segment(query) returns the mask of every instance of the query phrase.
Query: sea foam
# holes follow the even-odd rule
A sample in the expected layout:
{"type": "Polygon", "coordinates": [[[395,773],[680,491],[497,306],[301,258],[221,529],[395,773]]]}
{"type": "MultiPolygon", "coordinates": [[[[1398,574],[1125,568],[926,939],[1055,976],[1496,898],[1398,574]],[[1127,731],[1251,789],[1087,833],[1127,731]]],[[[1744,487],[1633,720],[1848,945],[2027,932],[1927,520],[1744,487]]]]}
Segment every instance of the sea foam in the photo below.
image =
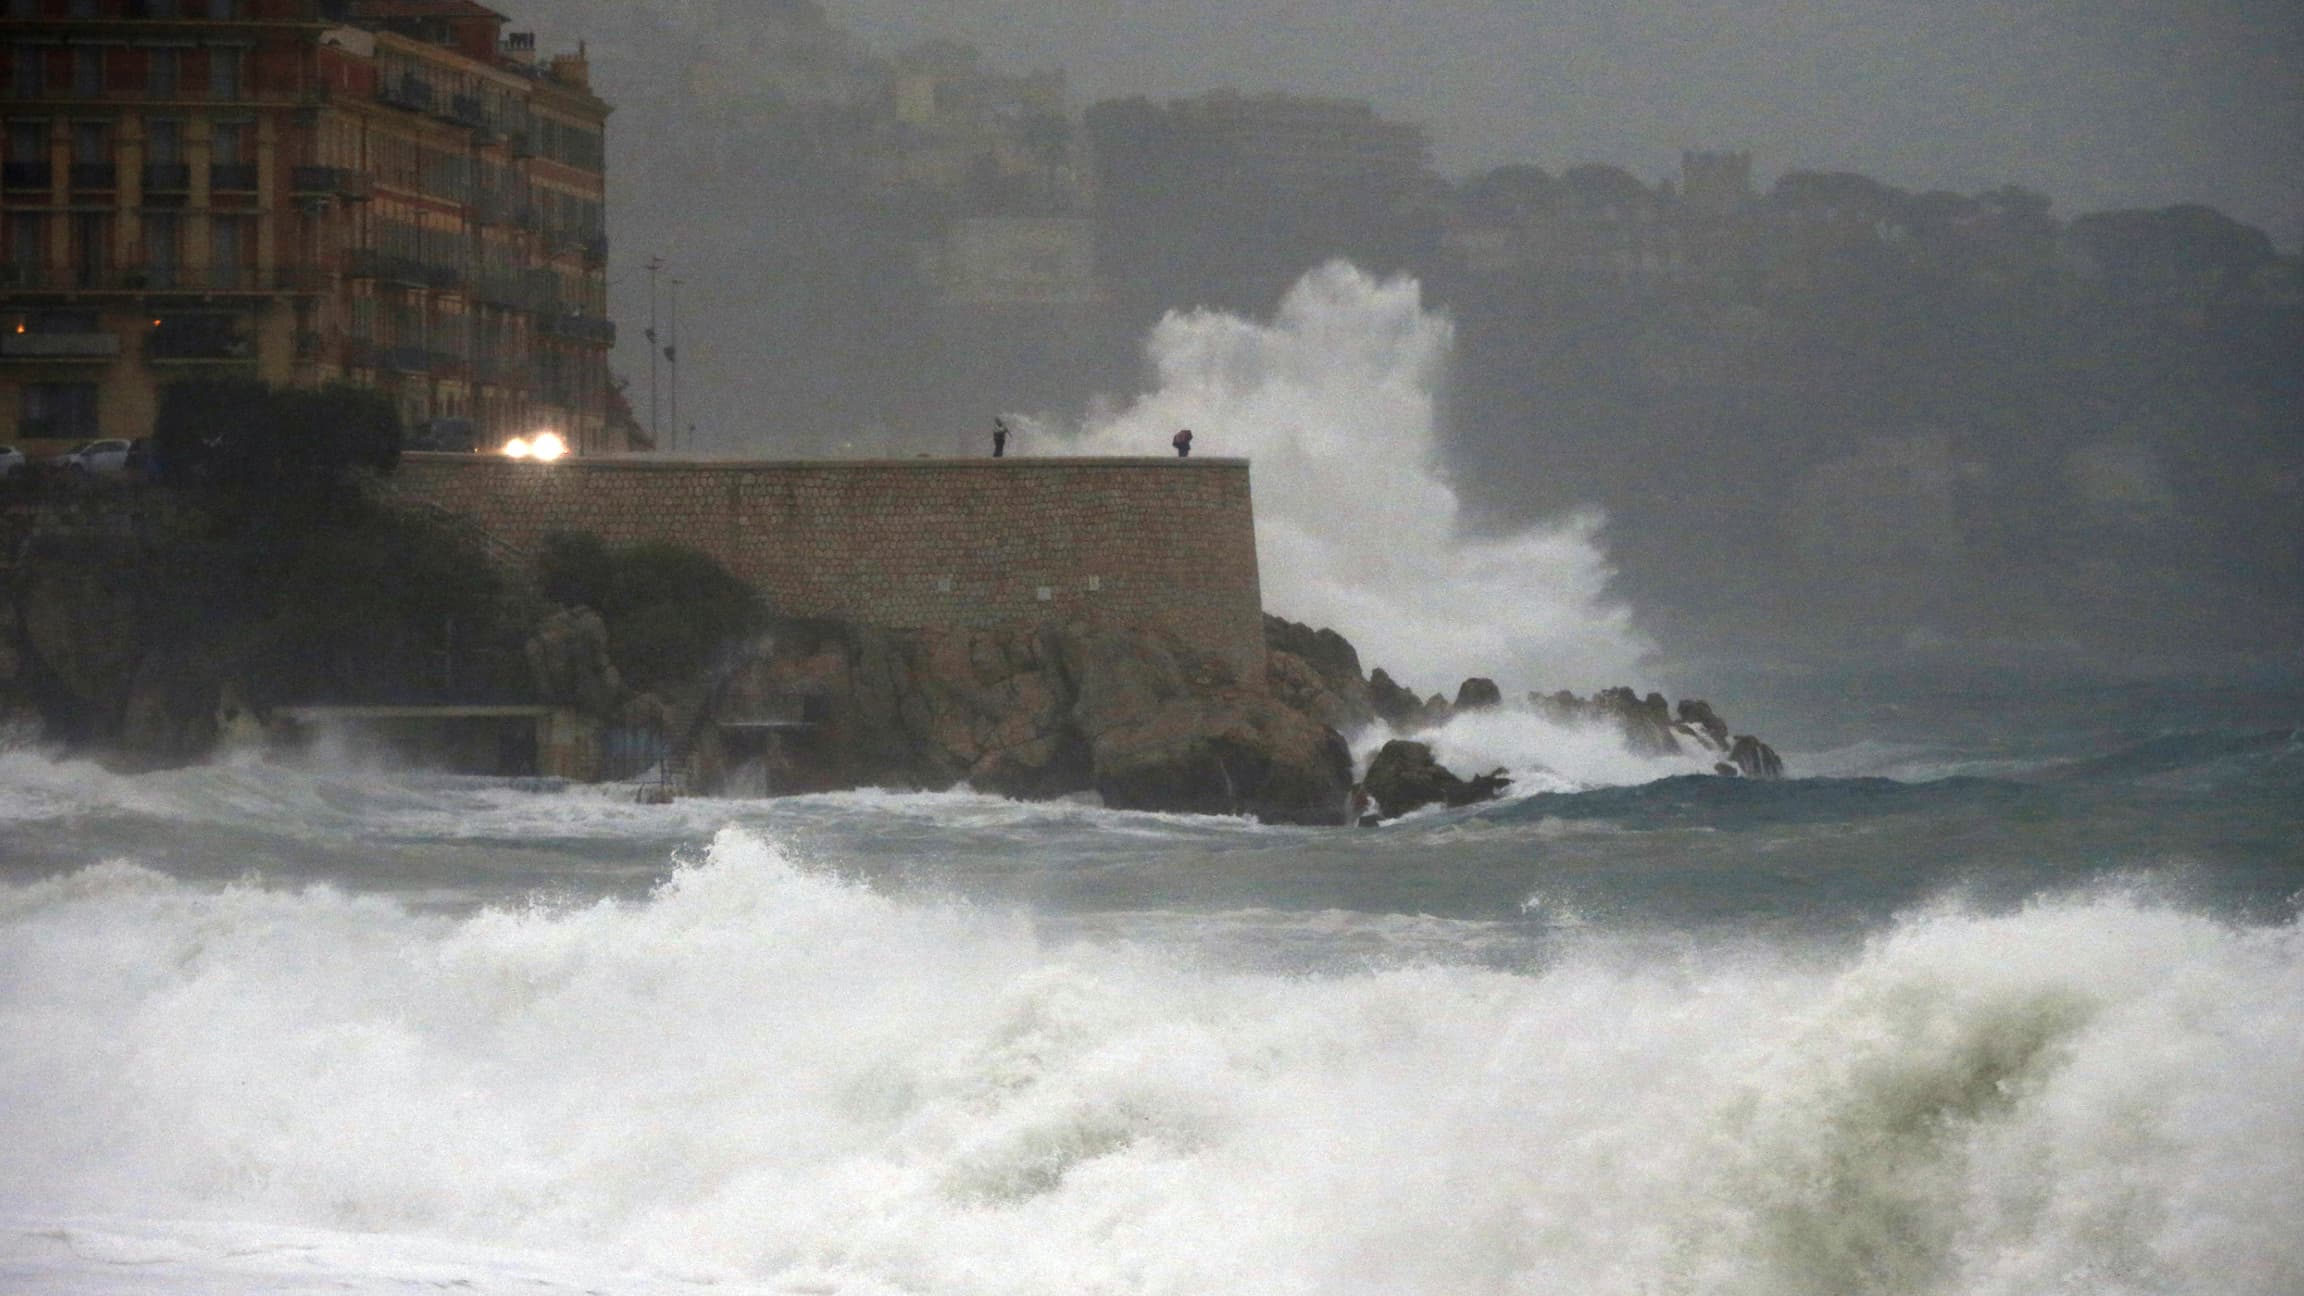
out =
{"type": "Polygon", "coordinates": [[[483,1250],[508,1274],[550,1254],[549,1272],[833,1292],[1481,1292],[2287,1293],[2304,1286],[2304,1241],[2293,1227],[2304,1177],[2304,942],[2295,926],[2242,929],[2112,890],[1985,916],[1948,905],[1910,915],[1849,953],[1753,940],[1656,960],[1632,956],[1595,923],[1539,968],[1503,971],[1380,959],[1288,977],[1211,970],[1183,948],[1099,938],[1052,943],[1019,913],[879,892],[812,867],[758,834],[727,830],[645,901],[499,908],[451,919],[325,888],[195,887],[115,864],[8,890],[0,923],[0,1271],[18,1291],[86,1290],[132,1270],[144,1290],[234,1290],[235,1255],[321,1234],[354,1288],[483,1250]],[[137,1267],[58,1242],[59,1236],[136,1238],[137,1267]]]}

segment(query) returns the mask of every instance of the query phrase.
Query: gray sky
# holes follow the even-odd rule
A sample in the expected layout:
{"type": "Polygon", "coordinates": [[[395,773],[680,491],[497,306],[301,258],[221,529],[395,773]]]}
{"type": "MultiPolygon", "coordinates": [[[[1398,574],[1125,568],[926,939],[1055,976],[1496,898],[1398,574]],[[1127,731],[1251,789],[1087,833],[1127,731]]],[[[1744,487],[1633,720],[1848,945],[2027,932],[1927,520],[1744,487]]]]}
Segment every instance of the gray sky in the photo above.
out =
{"type": "Polygon", "coordinates": [[[1002,67],[1064,66],[1081,103],[1116,95],[1182,96],[1225,86],[1367,97],[1389,115],[1429,125],[1448,171],[1526,160],[1554,169],[1587,159],[1621,164],[1651,181],[1674,172],[1681,147],[1751,149],[1763,181],[1786,169],[1848,169],[1907,188],[1975,191],[2014,181],[2050,193],[2060,214],[2201,200],[2267,229],[2292,250],[2304,229],[2304,0],[1156,0],[824,0],[831,17],[884,50],[936,35],[972,42],[1002,67]]]}

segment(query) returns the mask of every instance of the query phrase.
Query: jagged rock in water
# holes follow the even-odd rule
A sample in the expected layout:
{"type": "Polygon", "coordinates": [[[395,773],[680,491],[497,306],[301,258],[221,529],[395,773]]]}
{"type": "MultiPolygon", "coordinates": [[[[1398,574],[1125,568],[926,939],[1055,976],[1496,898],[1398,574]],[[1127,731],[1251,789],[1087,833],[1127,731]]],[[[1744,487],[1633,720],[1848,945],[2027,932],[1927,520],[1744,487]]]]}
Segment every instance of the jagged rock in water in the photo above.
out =
{"type": "Polygon", "coordinates": [[[1377,717],[1398,732],[1407,732],[1418,726],[1422,719],[1424,703],[1416,694],[1395,682],[1383,668],[1379,667],[1370,672],[1367,687],[1371,706],[1377,717]]]}
{"type": "Polygon", "coordinates": [[[963,781],[980,790],[1035,800],[1094,789],[1116,808],[1253,815],[1271,822],[1341,824],[1351,777],[1349,750],[1336,730],[1267,693],[1241,685],[1219,663],[1194,656],[1161,631],[1077,626],[1015,626],[989,629],[893,630],[838,623],[787,629],[770,655],[735,672],[714,705],[731,710],[798,693],[818,700],[823,720],[810,737],[812,749],[790,772],[798,791],[844,786],[946,788],[963,781]]]}
{"type": "Polygon", "coordinates": [[[1374,719],[1365,682],[1354,679],[1346,691],[1339,692],[1332,681],[1304,659],[1286,651],[1272,650],[1267,655],[1267,689],[1277,700],[1311,718],[1345,733],[1363,728],[1374,719]]]}
{"type": "Polygon", "coordinates": [[[1357,652],[1351,643],[1333,629],[1319,629],[1267,614],[1263,618],[1267,650],[1274,652],[1285,652],[1304,660],[1336,691],[1344,691],[1349,684],[1365,685],[1357,652]]]}
{"type": "Polygon", "coordinates": [[[1428,744],[1398,739],[1387,742],[1370,764],[1362,783],[1383,818],[1390,819],[1433,804],[1457,807],[1495,799],[1512,781],[1502,769],[1466,781],[1437,763],[1428,744]]]}
{"type": "Polygon", "coordinates": [[[1734,740],[1729,759],[1744,777],[1769,780],[1780,779],[1784,776],[1784,767],[1779,755],[1766,743],[1751,735],[1739,735],[1734,740]]]}
{"type": "Polygon", "coordinates": [[[1682,749],[1673,732],[1669,705],[1660,693],[1651,693],[1643,699],[1629,687],[1619,686],[1602,691],[1593,700],[1593,707],[1618,725],[1632,750],[1642,755],[1657,756],[1676,754],[1682,749]]]}
{"type": "Polygon", "coordinates": [[[1684,699],[1677,704],[1678,719],[1682,724],[1693,727],[1705,735],[1715,749],[1724,750],[1728,748],[1730,731],[1727,722],[1720,717],[1708,701],[1684,699]]]}
{"type": "Polygon", "coordinates": [[[1462,681],[1453,705],[1456,712],[1490,709],[1500,707],[1503,701],[1501,690],[1493,680],[1480,677],[1473,677],[1462,681]]]}

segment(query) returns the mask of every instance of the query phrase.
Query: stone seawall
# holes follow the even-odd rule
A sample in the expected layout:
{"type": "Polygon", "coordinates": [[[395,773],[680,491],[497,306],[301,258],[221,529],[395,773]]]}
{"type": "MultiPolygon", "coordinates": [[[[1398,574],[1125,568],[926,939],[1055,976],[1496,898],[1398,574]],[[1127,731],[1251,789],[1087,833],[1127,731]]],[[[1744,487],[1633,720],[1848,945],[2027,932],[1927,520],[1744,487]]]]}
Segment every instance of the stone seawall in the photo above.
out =
{"type": "Polygon", "coordinates": [[[388,481],[389,494],[467,516],[510,552],[526,556],[554,531],[584,531],[617,545],[664,540],[702,550],[766,594],[780,614],[839,618],[894,628],[985,627],[1033,621],[1165,627],[1194,648],[1229,663],[1242,682],[1262,687],[1264,644],[1248,463],[1229,459],[1060,459],[707,462],[644,457],[578,459],[542,464],[481,455],[410,454],[388,481]]]}

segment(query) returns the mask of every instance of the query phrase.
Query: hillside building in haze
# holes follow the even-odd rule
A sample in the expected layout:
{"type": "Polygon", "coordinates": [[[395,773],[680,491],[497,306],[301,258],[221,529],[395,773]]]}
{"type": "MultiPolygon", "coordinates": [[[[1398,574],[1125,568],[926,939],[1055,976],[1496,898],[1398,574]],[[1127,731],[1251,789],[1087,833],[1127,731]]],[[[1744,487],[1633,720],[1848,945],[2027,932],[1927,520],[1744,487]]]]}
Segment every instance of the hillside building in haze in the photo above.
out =
{"type": "Polygon", "coordinates": [[[0,378],[0,440],[55,443],[149,433],[163,387],[176,380],[233,376],[302,387],[340,381],[391,392],[411,427],[487,445],[552,429],[583,454],[629,449],[608,415],[604,127],[611,108],[592,93],[583,54],[539,58],[533,37],[504,32],[505,16],[468,0],[0,0],[0,378]]]}

